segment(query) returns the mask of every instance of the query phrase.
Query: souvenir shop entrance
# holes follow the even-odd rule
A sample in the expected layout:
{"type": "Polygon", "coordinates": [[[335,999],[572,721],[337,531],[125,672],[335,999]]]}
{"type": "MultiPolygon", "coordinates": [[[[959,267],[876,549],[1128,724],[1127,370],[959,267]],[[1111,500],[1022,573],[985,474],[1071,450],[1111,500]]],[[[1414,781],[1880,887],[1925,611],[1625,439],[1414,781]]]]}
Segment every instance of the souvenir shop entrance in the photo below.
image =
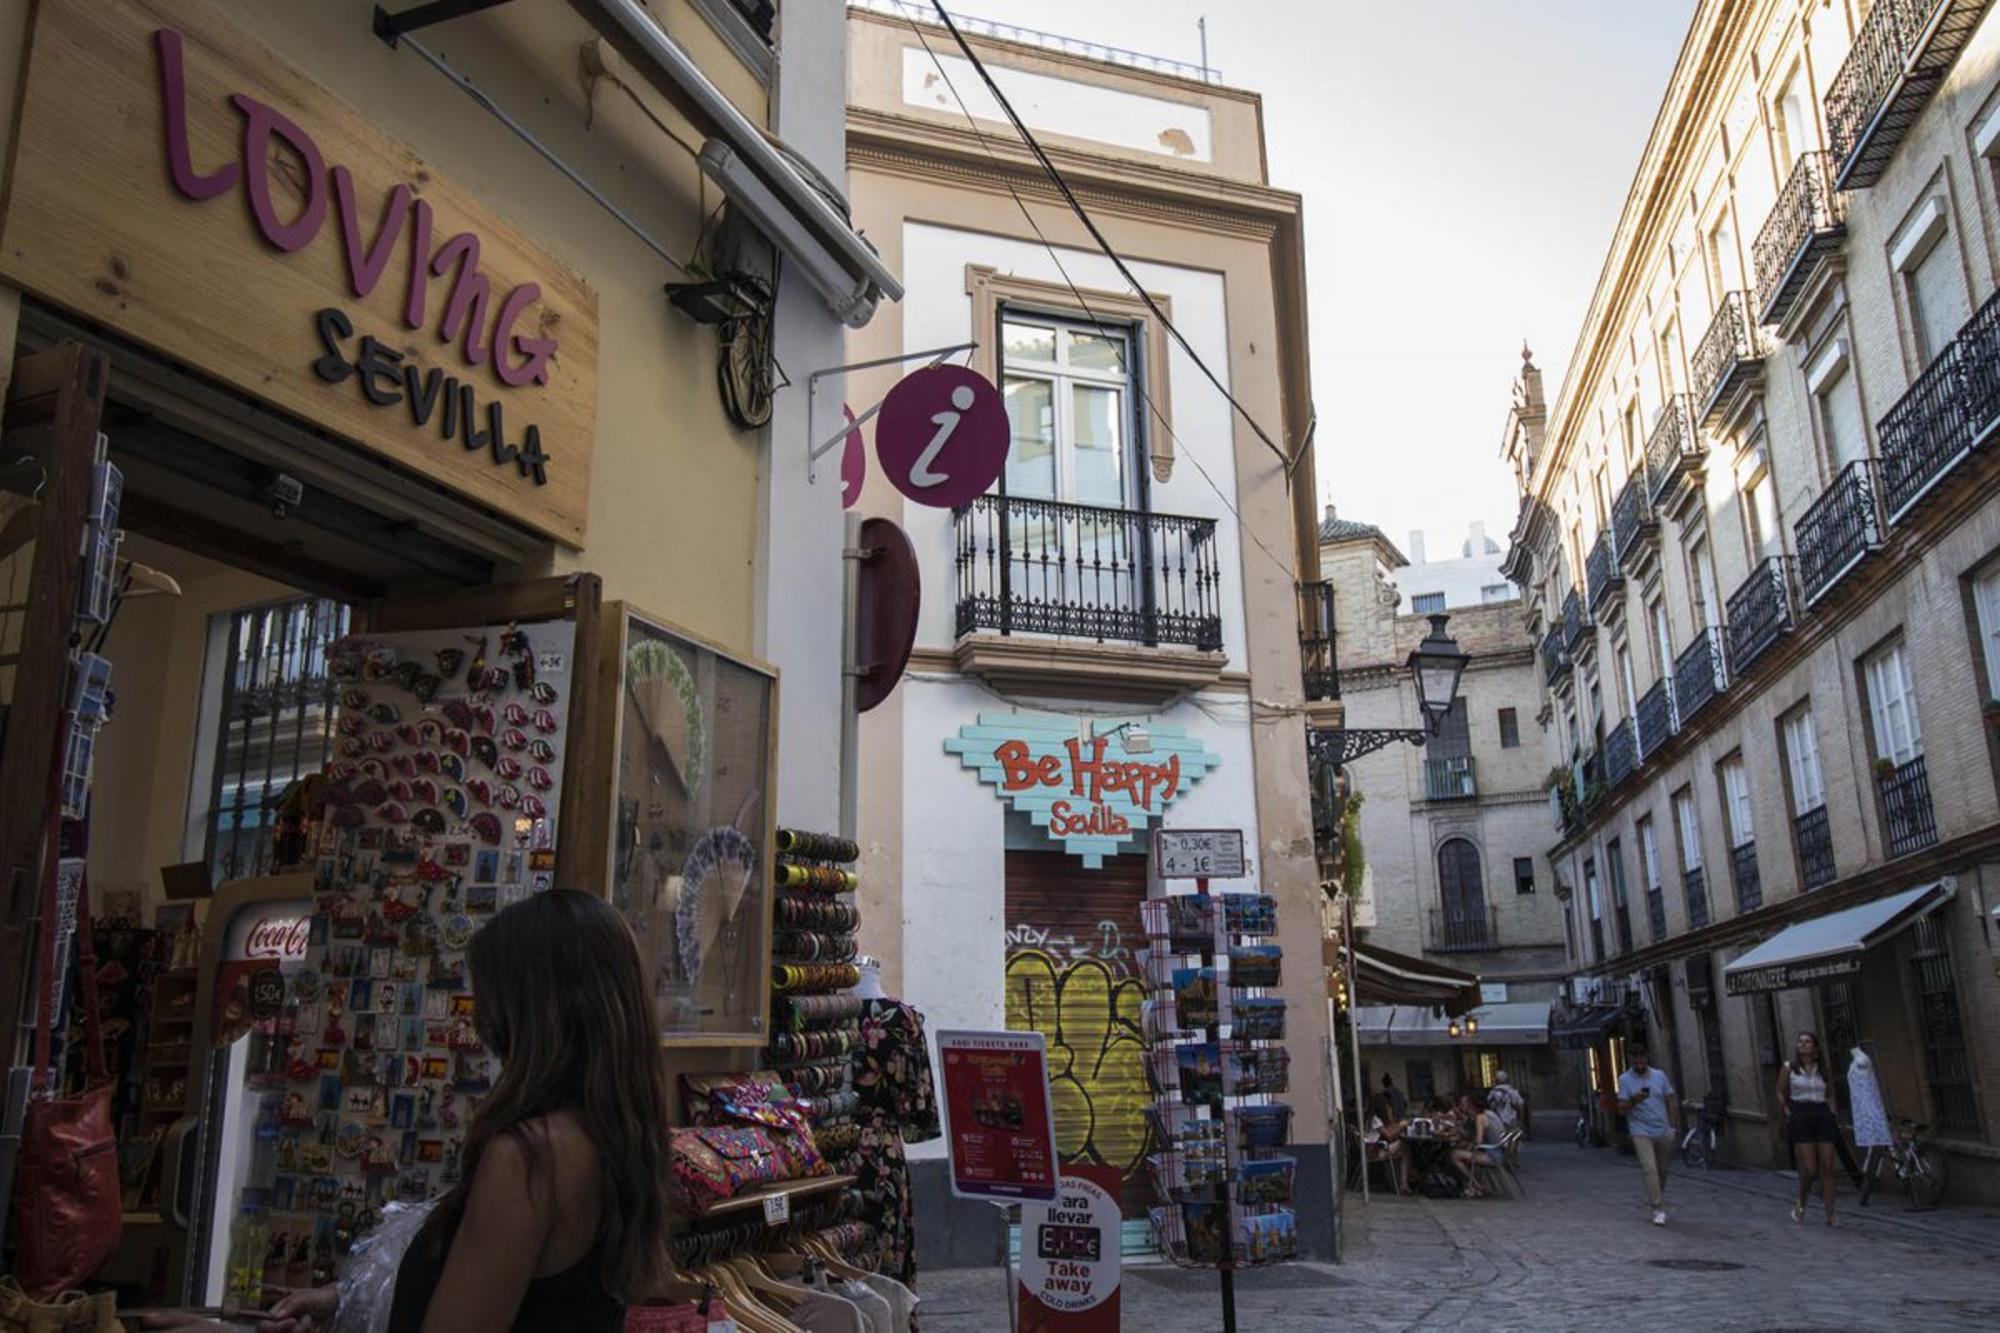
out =
{"type": "MultiPolygon", "coordinates": [[[[66,842],[61,889],[97,906],[89,928],[109,1065],[123,1222],[121,1247],[94,1277],[154,1300],[222,1301],[241,1194],[346,1158],[388,1198],[451,1183],[464,1094],[481,1078],[478,1047],[445,972],[428,976],[441,949],[485,912],[565,874],[592,881],[558,840],[573,739],[594,736],[570,667],[591,657],[599,594],[594,576],[490,585],[495,566],[539,542],[492,516],[433,496],[438,521],[418,526],[396,511],[288,480],[284,453],[306,428],[239,405],[220,418],[212,389],[106,339],[81,340],[57,315],[28,306],[5,412],[9,481],[0,558],[9,660],[4,762],[6,791],[46,790],[49,764],[64,754],[66,842]],[[438,857],[457,863],[451,902],[417,891],[385,896],[376,915],[314,926],[315,894],[337,883],[391,882],[432,827],[465,834],[438,857]],[[382,1111],[383,1134],[311,1143],[322,1112],[382,1111]],[[362,825],[346,865],[312,855],[321,814],[362,825]],[[335,976],[317,929],[353,935],[354,977],[335,976]],[[70,680],[97,681],[96,702],[60,697],[70,680]],[[276,1124],[258,1110],[279,1083],[288,1089],[276,1124]],[[38,556],[80,548],[97,556],[81,563],[38,556]]],[[[51,818],[42,802],[8,801],[4,854],[14,880],[3,981],[10,1021],[43,901],[32,873],[51,818]]],[[[332,1238],[270,1229],[259,1239],[273,1286],[305,1285],[330,1264],[332,1238]]]]}

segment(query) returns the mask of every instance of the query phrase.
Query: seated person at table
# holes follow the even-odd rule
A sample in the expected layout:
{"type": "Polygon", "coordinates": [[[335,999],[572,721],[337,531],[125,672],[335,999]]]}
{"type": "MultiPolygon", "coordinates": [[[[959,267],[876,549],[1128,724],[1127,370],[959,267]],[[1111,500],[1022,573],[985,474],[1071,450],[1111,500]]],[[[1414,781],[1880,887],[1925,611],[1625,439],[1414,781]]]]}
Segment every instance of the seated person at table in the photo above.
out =
{"type": "Polygon", "coordinates": [[[1469,1094],[1461,1097],[1457,1108],[1461,1142],[1452,1149],[1451,1159],[1454,1169],[1465,1182],[1465,1197],[1481,1197],[1485,1193],[1477,1184],[1472,1171],[1475,1160],[1498,1165],[1501,1132],[1496,1118],[1481,1108],[1469,1094]]]}
{"type": "Polygon", "coordinates": [[[1378,1093],[1371,1101],[1366,1129],[1363,1135],[1364,1158],[1369,1163],[1387,1161],[1393,1187],[1399,1196],[1407,1193],[1408,1147],[1403,1141],[1404,1123],[1395,1117],[1393,1106],[1386,1093],[1378,1093]]]}

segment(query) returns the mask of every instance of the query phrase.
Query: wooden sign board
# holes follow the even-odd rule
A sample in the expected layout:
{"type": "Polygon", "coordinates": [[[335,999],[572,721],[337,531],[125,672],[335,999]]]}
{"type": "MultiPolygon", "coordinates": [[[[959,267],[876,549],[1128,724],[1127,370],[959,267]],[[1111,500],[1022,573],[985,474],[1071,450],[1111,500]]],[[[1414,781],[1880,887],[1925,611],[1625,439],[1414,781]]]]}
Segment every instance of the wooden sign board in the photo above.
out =
{"type": "Polygon", "coordinates": [[[339,436],[574,548],[583,543],[595,420],[597,344],[596,294],[419,157],[198,0],[44,0],[36,7],[0,245],[0,277],[339,436]]]}

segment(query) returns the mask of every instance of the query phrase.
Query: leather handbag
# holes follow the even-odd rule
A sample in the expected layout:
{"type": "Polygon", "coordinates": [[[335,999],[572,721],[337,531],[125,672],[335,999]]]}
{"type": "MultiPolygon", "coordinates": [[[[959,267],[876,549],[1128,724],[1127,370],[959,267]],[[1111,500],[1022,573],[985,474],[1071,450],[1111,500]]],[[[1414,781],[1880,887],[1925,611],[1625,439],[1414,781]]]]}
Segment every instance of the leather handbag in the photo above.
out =
{"type": "Polygon", "coordinates": [[[116,1316],[115,1293],[105,1292],[87,1296],[78,1292],[69,1292],[50,1304],[30,1299],[13,1277],[0,1278],[0,1333],[121,1333],[122,1327],[116,1316]]]}
{"type": "Polygon", "coordinates": [[[51,1060],[51,1025],[58,998],[45,992],[54,969],[58,916],[59,819],[52,808],[46,859],[38,983],[46,989],[39,1001],[33,1050],[34,1092],[26,1108],[14,1194],[15,1273],[27,1297],[43,1302],[78,1285],[99,1267],[118,1246],[122,1224],[119,1172],[111,1104],[115,1087],[106,1070],[86,881],[79,887],[76,932],[79,947],[80,997],[85,1023],[87,1085],[76,1096],[61,1097],[51,1060]]]}

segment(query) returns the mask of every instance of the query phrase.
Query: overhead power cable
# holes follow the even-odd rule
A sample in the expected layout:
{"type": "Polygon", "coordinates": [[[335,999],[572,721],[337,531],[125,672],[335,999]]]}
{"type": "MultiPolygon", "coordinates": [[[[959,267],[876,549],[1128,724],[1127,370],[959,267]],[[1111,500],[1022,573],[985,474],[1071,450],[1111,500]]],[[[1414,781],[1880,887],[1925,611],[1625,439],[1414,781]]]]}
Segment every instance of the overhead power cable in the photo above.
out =
{"type": "Polygon", "coordinates": [[[968,62],[972,65],[1021,138],[1093,240],[1151,312],[1253,432],[1270,449],[1284,467],[1288,481],[1295,463],[1294,457],[1276,443],[1219,378],[1157,304],[1108,241],[974,51],[939,0],[932,0],[933,8],[968,62]]]}

